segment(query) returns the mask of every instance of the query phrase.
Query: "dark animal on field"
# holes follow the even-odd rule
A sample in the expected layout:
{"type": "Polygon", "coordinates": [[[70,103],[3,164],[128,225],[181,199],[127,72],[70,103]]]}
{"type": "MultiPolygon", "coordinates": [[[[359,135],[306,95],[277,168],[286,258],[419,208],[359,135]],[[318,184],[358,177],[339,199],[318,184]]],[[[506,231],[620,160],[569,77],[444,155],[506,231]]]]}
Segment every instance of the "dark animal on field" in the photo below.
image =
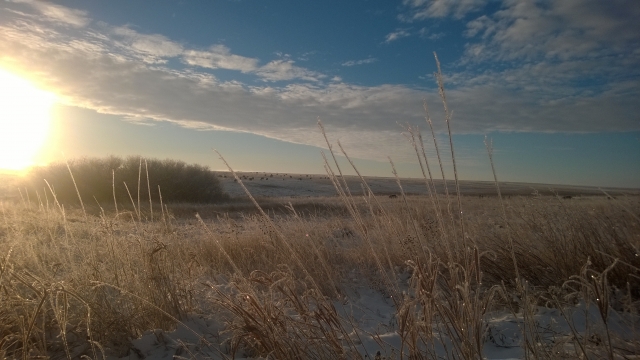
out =
{"type": "Polygon", "coordinates": [[[572,199],[572,196],[570,195],[566,195],[561,198],[565,199],[572,199]]]}
{"type": "Polygon", "coordinates": [[[392,194],[388,196],[390,197],[388,198],[393,199],[398,197],[396,194],[392,194]]]}

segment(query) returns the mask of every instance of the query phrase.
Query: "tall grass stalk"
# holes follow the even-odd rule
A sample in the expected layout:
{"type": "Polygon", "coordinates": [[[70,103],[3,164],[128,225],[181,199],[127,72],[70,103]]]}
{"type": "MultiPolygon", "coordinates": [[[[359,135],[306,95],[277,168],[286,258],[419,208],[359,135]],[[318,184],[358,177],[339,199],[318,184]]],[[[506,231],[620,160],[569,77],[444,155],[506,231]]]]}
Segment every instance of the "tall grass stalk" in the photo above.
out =
{"type": "Polygon", "coordinates": [[[286,238],[270,218],[262,209],[258,203],[245,186],[240,178],[220,153],[216,150],[214,150],[233,175],[236,180],[245,192],[265,220],[277,235],[292,257],[303,272],[304,272],[308,279],[319,292],[321,289],[311,275],[298,255],[290,245],[286,238]]]}
{"type": "Polygon", "coordinates": [[[85,220],[87,219],[87,216],[83,201],[81,196],[76,182],[68,162],[65,158],[65,163],[69,172],[70,175],[80,203],[85,220]]]}
{"type": "Polygon", "coordinates": [[[147,184],[148,194],[150,210],[150,218],[152,222],[153,220],[153,206],[151,194],[150,180],[149,175],[147,160],[145,158],[145,168],[147,184]]]}
{"type": "MultiPolygon", "coordinates": [[[[425,181],[425,184],[429,192],[429,195],[440,230],[442,235],[445,239],[444,243],[447,250],[448,261],[453,262],[454,260],[450,244],[447,238],[448,234],[445,228],[445,224],[439,201],[437,190],[433,179],[425,149],[423,139],[420,131],[418,127],[414,128],[410,126],[406,128],[409,133],[409,140],[415,151],[422,174],[425,181]],[[417,142],[420,142],[421,153],[418,151],[417,142]],[[428,174],[424,172],[426,167],[428,174]]],[[[426,100],[424,100],[423,105],[426,112],[426,100]]]]}
{"type": "MultiPolygon", "coordinates": [[[[423,105],[425,111],[425,115],[426,121],[429,126],[432,137],[433,142],[437,157],[443,183],[444,190],[445,196],[447,203],[447,212],[449,216],[450,225],[452,229],[455,227],[454,223],[454,219],[451,208],[451,201],[447,181],[443,167],[443,163],[440,152],[434,128],[433,127],[432,121],[429,115],[428,108],[426,102],[424,102],[423,105]]],[[[455,250],[455,254],[460,254],[458,242],[454,242],[455,250]]]]}
{"type": "MultiPolygon", "coordinates": [[[[137,190],[137,215],[140,220],[141,217],[140,199],[141,181],[142,159],[142,157],[141,156],[139,159],[138,175],[137,190]]],[[[145,168],[146,170],[146,165],[145,168]]]]}
{"type": "MultiPolygon", "coordinates": [[[[387,273],[384,269],[377,253],[373,248],[371,244],[371,239],[366,227],[362,226],[361,232],[371,249],[371,254],[374,259],[377,266],[386,283],[387,283],[390,290],[395,288],[394,283],[389,277],[387,273]]],[[[362,184],[368,193],[373,193],[368,184],[355,165],[344,149],[340,142],[338,140],[338,145],[341,151],[358,176],[362,184]]],[[[377,200],[377,198],[373,197],[374,200],[380,209],[382,208],[377,200]]],[[[354,212],[360,217],[360,213],[357,211],[354,212]]],[[[397,296],[394,298],[394,302],[397,301],[397,296]]],[[[363,224],[362,219],[360,219],[360,224],[363,224]]]]}
{"type": "Polygon", "coordinates": [[[136,203],[134,201],[127,185],[126,182],[123,182],[124,185],[130,200],[134,211],[136,213],[139,222],[141,221],[139,209],[136,207],[136,203]]]}
{"type": "Polygon", "coordinates": [[[396,183],[400,191],[403,202],[405,205],[406,213],[417,240],[424,260],[428,259],[428,256],[425,250],[425,245],[417,225],[417,220],[412,216],[411,209],[408,204],[406,195],[402,186],[401,181],[395,167],[395,165],[390,157],[388,157],[392,169],[392,173],[396,179],[396,183]]]}
{"type": "Polygon", "coordinates": [[[119,215],[117,201],[115,187],[115,170],[112,170],[112,190],[114,205],[115,211],[117,217],[119,215]]]}
{"type": "MultiPolygon", "coordinates": [[[[458,212],[460,227],[462,244],[466,249],[466,236],[464,226],[464,220],[461,202],[461,196],[454,150],[452,133],[451,128],[451,120],[453,113],[450,112],[447,104],[443,78],[442,75],[440,63],[436,54],[434,51],[434,55],[437,67],[436,77],[440,96],[443,103],[447,128],[448,132],[452,163],[456,188],[456,192],[458,203],[458,212]]],[[[475,239],[472,239],[475,246],[475,239]]]]}
{"type": "MultiPolygon", "coordinates": [[[[507,219],[506,209],[505,208],[495,167],[493,157],[493,144],[492,140],[487,140],[486,135],[484,141],[487,151],[490,162],[497,194],[502,214],[503,221],[506,226],[511,227],[511,226],[507,219]]],[[[509,243],[510,251],[513,263],[514,271],[516,278],[516,283],[519,288],[521,284],[520,281],[521,281],[516,258],[515,254],[515,250],[514,246],[513,239],[510,231],[509,238],[509,243]]]]}
{"type": "Polygon", "coordinates": [[[328,139],[326,135],[326,132],[320,118],[318,118],[317,123],[320,129],[323,136],[334,161],[334,163],[338,172],[340,176],[340,180],[341,180],[347,195],[350,197],[351,195],[350,191],[348,187],[345,179],[341,169],[333,151],[332,146],[328,139]]]}

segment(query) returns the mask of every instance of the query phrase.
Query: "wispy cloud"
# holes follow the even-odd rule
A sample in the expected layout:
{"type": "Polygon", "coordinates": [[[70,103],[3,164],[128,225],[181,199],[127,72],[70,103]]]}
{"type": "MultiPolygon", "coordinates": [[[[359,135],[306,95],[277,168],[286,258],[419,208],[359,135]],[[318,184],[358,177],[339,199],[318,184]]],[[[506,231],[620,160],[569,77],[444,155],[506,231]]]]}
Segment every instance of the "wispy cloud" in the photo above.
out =
{"type": "Polygon", "coordinates": [[[502,8],[493,14],[485,15],[469,22],[465,34],[472,39],[479,38],[477,42],[469,44],[468,56],[478,59],[496,58],[500,60],[517,60],[550,59],[561,61],[581,57],[596,57],[635,52],[640,48],[640,24],[637,20],[640,16],[640,2],[603,2],[595,0],[581,0],[569,2],[551,2],[544,4],[537,2],[523,2],[505,1],[502,8]]]}
{"type": "Polygon", "coordinates": [[[178,56],[182,54],[184,50],[182,45],[169,39],[164,36],[157,34],[142,34],[128,27],[123,26],[111,29],[115,40],[121,41],[123,46],[130,52],[138,53],[145,61],[153,63],[166,61],[164,59],[178,56]]]}
{"type": "Polygon", "coordinates": [[[183,55],[183,61],[188,64],[205,68],[216,69],[220,68],[222,69],[237,70],[246,73],[256,71],[258,68],[258,59],[257,59],[231,54],[230,49],[223,45],[213,45],[208,51],[190,50],[185,51],[183,55]]]}
{"type": "Polygon", "coordinates": [[[297,60],[302,61],[308,61],[313,55],[317,54],[317,51],[308,51],[298,56],[297,60]]]}
{"type": "Polygon", "coordinates": [[[320,73],[316,72],[300,67],[294,65],[294,61],[290,60],[275,60],[255,70],[255,74],[266,81],[280,81],[298,79],[313,81],[318,81],[326,76],[320,73]]]}
{"type": "MultiPolygon", "coordinates": [[[[290,142],[322,146],[321,139],[314,130],[316,117],[321,116],[333,138],[340,137],[353,156],[381,160],[387,153],[409,158],[411,154],[396,123],[424,124],[422,99],[426,98],[432,117],[441,130],[443,116],[437,91],[424,91],[400,85],[356,86],[298,66],[288,57],[261,64],[258,59],[234,54],[228,47],[218,44],[204,50],[191,48],[160,35],[143,35],[130,28],[88,25],[80,31],[72,27],[61,27],[32,18],[16,15],[16,19],[0,23],[0,66],[36,81],[42,87],[57,93],[67,104],[134,119],[164,120],[197,129],[221,129],[250,132],[290,142]],[[255,82],[223,81],[216,77],[216,69],[236,70],[255,77],[255,82]],[[169,58],[184,61],[184,67],[172,68],[161,62],[149,63],[147,56],[160,60],[169,58]]],[[[603,20],[591,20],[609,30],[590,30],[599,34],[592,39],[594,51],[557,47],[552,35],[537,45],[537,50],[524,51],[516,57],[523,65],[500,70],[468,70],[446,74],[448,103],[455,112],[452,122],[455,133],[479,133],[497,130],[508,131],[616,131],[639,130],[640,94],[634,68],[640,54],[631,35],[620,35],[620,39],[613,39],[611,48],[600,45],[608,34],[625,26],[636,26],[609,16],[609,25],[603,20]],[[596,89],[586,89],[570,84],[586,74],[592,74],[595,67],[602,67],[596,74],[607,79],[596,89]],[[546,49],[557,49],[548,59],[546,49]],[[634,76],[624,76],[625,69],[634,76]]],[[[477,44],[508,62],[510,49],[514,51],[524,44],[510,20],[500,26],[502,17],[513,18],[517,12],[507,12],[490,15],[486,24],[469,33],[470,47],[477,44]]],[[[478,56],[466,55],[466,63],[481,66],[491,58],[481,52],[478,56]]]]}
{"type": "Polygon", "coordinates": [[[408,21],[423,20],[429,18],[440,18],[450,16],[460,19],[469,13],[479,10],[489,2],[488,0],[403,0],[403,4],[410,9],[409,15],[401,16],[401,20],[408,21]]]}
{"type": "Polygon", "coordinates": [[[10,2],[27,4],[28,5],[36,10],[48,20],[76,27],[83,27],[89,24],[91,20],[88,16],[86,12],[70,8],[44,1],[34,0],[10,0],[10,2]]]}
{"type": "Polygon", "coordinates": [[[399,39],[410,36],[410,33],[405,29],[397,29],[397,30],[386,35],[384,43],[390,43],[399,39]]]}
{"type": "Polygon", "coordinates": [[[443,32],[431,33],[425,26],[418,31],[418,33],[421,38],[425,38],[431,40],[437,40],[447,35],[443,32]]]}
{"type": "Polygon", "coordinates": [[[375,62],[379,60],[378,59],[369,57],[371,58],[369,58],[360,60],[350,60],[343,63],[342,62],[342,66],[350,67],[353,66],[366,64],[370,64],[375,62]]]}
{"type": "MultiPolygon", "coordinates": [[[[612,103],[616,103],[619,110],[618,115],[626,119],[619,129],[637,129],[640,124],[633,126],[634,118],[631,114],[640,110],[640,105],[633,104],[632,96],[640,96],[640,87],[636,79],[640,78],[640,69],[636,66],[640,61],[640,22],[640,3],[620,2],[603,2],[595,0],[579,0],[568,2],[540,1],[536,2],[504,0],[497,10],[466,21],[466,35],[465,53],[458,63],[459,72],[447,74],[446,81],[458,90],[460,97],[473,92],[477,97],[467,99],[479,109],[491,111],[481,104],[475,103],[477,99],[486,99],[486,94],[500,95],[501,100],[512,99],[513,104],[522,103],[517,108],[556,119],[557,123],[553,126],[544,119],[531,120],[528,124],[519,122],[495,124],[500,129],[514,128],[523,131],[544,131],[540,125],[563,131],[582,131],[585,119],[595,120],[595,113],[589,114],[583,110],[599,111],[594,104],[599,103],[613,111],[612,103]],[[528,101],[515,101],[514,96],[520,96],[528,101]],[[557,115],[565,111],[566,119],[557,115]],[[538,104],[538,109],[532,110],[533,104],[538,104]],[[610,104],[604,104],[604,99],[609,99],[610,104]]],[[[415,10],[412,19],[417,20],[433,17],[451,17],[459,19],[485,6],[488,1],[444,1],[406,0],[403,4],[415,10]]],[[[428,30],[420,31],[422,36],[429,36],[428,30]]],[[[599,116],[612,118],[601,112],[599,116]]]]}
{"type": "MultiPolygon", "coordinates": [[[[464,83],[491,83],[527,93],[541,103],[572,101],[580,102],[590,101],[595,97],[618,92],[620,98],[611,100],[615,102],[625,101],[628,93],[640,94],[640,88],[636,80],[640,77],[640,70],[637,66],[640,62],[640,25],[637,21],[640,16],[640,3],[614,3],[589,0],[570,2],[552,2],[545,4],[534,2],[515,2],[505,1],[501,9],[497,12],[479,17],[467,23],[466,35],[469,39],[461,63],[478,68],[490,63],[505,68],[505,70],[471,74],[464,83]]],[[[629,104],[628,112],[640,107],[629,104]]]]}

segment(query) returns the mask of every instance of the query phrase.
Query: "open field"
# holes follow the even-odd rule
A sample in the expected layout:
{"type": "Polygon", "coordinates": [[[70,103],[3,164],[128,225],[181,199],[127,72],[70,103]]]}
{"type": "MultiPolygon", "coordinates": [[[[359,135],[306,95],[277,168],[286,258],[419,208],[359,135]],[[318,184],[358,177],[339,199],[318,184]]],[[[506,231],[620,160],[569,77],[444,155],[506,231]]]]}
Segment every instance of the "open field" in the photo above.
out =
{"type": "MultiPolygon", "coordinates": [[[[250,192],[257,197],[298,197],[337,196],[336,189],[327,175],[310,174],[290,174],[259,172],[237,172],[250,192]]],[[[535,193],[543,195],[576,196],[603,195],[602,191],[596,187],[543,184],[502,182],[500,185],[502,194],[506,196],[518,195],[529,196],[535,193]]],[[[462,194],[466,196],[496,196],[495,183],[488,181],[460,181],[460,189],[462,194]]],[[[375,177],[364,177],[373,192],[379,195],[399,194],[399,189],[395,178],[375,177]]],[[[406,194],[429,194],[424,179],[412,178],[402,178],[401,183],[406,194]]],[[[221,181],[226,192],[234,196],[243,196],[244,192],[241,187],[236,184],[232,175],[227,172],[217,172],[218,176],[221,181]]],[[[362,194],[360,179],[356,176],[344,176],[353,194],[362,194]]],[[[602,189],[613,194],[623,193],[628,194],[640,194],[640,189],[607,188],[602,189]]],[[[444,188],[442,180],[434,180],[437,193],[444,194],[444,188]]],[[[449,179],[447,186],[450,194],[455,194],[455,183],[449,179]]]]}
{"type": "MultiPolygon", "coordinates": [[[[236,172],[253,196],[277,198],[286,197],[330,197],[337,196],[336,189],[327,174],[299,174],[260,172],[236,172]]],[[[635,195],[640,194],[640,189],[616,188],[601,188],[589,186],[580,186],[549,184],[500,182],[501,193],[506,196],[513,196],[552,195],[577,197],[584,196],[604,196],[602,189],[612,195],[620,194],[635,195]]],[[[497,196],[494,182],[488,181],[470,181],[460,180],[460,192],[465,196],[497,196]]],[[[365,176],[366,181],[374,193],[378,195],[399,195],[399,190],[396,179],[392,177],[371,177],[365,176]]],[[[20,195],[18,191],[20,180],[19,176],[0,173],[0,199],[18,199],[20,195]]],[[[244,190],[239,186],[230,172],[216,171],[216,175],[220,181],[226,193],[239,200],[246,198],[244,190]]],[[[401,178],[402,187],[405,193],[412,195],[428,195],[427,186],[424,179],[418,178],[401,178]]],[[[361,181],[357,176],[348,176],[343,176],[353,194],[362,194],[361,181]]],[[[444,185],[442,180],[433,179],[437,193],[444,194],[444,185]]],[[[449,179],[447,185],[450,194],[455,194],[455,182],[449,179]]]]}
{"type": "MultiPolygon", "coordinates": [[[[245,181],[266,214],[241,198],[219,205],[169,204],[162,212],[156,203],[152,211],[144,201],[135,208],[121,203],[117,213],[111,204],[88,205],[86,215],[78,208],[64,208],[53,203],[1,202],[0,239],[0,357],[15,358],[141,358],[277,358],[374,358],[377,352],[389,358],[631,358],[640,351],[640,197],[632,192],[609,199],[604,196],[585,196],[585,188],[557,189],[559,196],[535,195],[528,185],[516,185],[503,202],[489,194],[489,184],[477,183],[461,188],[464,219],[461,224],[454,197],[417,195],[389,199],[395,180],[376,179],[368,184],[382,196],[323,196],[329,179],[298,180],[275,174],[267,180],[245,181]],[[297,184],[296,192],[286,193],[277,183],[297,184]],[[564,199],[565,191],[584,196],[564,199]]],[[[233,193],[234,180],[222,177],[225,189],[233,193]]],[[[402,184],[409,194],[421,184],[402,184]]]]}

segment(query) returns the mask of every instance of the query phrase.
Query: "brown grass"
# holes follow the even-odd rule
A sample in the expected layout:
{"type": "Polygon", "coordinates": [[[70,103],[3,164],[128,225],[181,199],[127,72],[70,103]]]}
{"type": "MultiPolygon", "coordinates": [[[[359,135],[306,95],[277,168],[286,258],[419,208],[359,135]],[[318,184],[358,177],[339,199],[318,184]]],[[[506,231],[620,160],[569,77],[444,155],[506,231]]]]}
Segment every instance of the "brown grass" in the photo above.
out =
{"type": "MultiPolygon", "coordinates": [[[[134,212],[106,213],[101,216],[88,215],[86,221],[80,209],[65,211],[51,207],[3,203],[0,225],[0,299],[0,350],[7,358],[81,351],[93,357],[88,337],[113,353],[127,352],[129,339],[138,337],[148,329],[174,327],[176,322],[165,314],[179,319],[194,313],[225,313],[235,348],[261,355],[275,351],[283,358],[344,356],[335,341],[348,350],[350,346],[341,342],[352,325],[337,316],[328,298],[339,299],[349,286],[348,273],[354,269],[382,292],[399,294],[399,272],[411,273],[411,297],[397,297],[399,331],[410,353],[421,354],[433,335],[419,324],[440,320],[445,333],[456,340],[455,357],[476,358],[481,355],[484,332],[482,315],[491,309],[524,306],[543,305],[550,288],[562,289],[554,301],[580,290],[595,301],[604,294],[627,294],[626,301],[605,305],[609,311],[637,311],[640,263],[636,254],[640,243],[640,224],[616,202],[638,212],[639,198],[618,199],[614,202],[603,197],[565,200],[550,197],[516,198],[506,201],[508,219],[504,223],[496,198],[462,198],[468,233],[473,235],[477,248],[463,249],[449,264],[447,248],[461,249],[460,244],[445,244],[456,237],[443,235],[430,202],[425,197],[409,196],[406,203],[383,196],[376,199],[384,213],[375,209],[370,198],[353,198],[359,224],[339,211],[335,216],[298,215],[295,204],[289,214],[271,217],[280,234],[260,215],[250,215],[237,219],[224,215],[196,220],[169,218],[168,222],[140,222],[134,212]],[[299,332],[295,345],[273,342],[290,338],[287,334],[274,332],[268,319],[280,319],[282,331],[299,332]],[[508,244],[511,236],[514,240],[515,255],[522,279],[515,278],[508,244]],[[527,304],[518,289],[518,281],[527,281],[527,304]],[[587,290],[565,284],[574,275],[587,290]],[[304,261],[304,267],[292,258],[291,251],[304,261]],[[232,287],[235,291],[218,290],[223,283],[232,287]],[[322,336],[335,342],[316,341],[322,336]],[[601,280],[597,284],[590,280],[592,275],[601,280]],[[252,301],[239,300],[248,295],[252,301]],[[521,304],[513,304],[514,295],[521,304]]],[[[321,200],[339,207],[337,198],[321,200]]]]}

